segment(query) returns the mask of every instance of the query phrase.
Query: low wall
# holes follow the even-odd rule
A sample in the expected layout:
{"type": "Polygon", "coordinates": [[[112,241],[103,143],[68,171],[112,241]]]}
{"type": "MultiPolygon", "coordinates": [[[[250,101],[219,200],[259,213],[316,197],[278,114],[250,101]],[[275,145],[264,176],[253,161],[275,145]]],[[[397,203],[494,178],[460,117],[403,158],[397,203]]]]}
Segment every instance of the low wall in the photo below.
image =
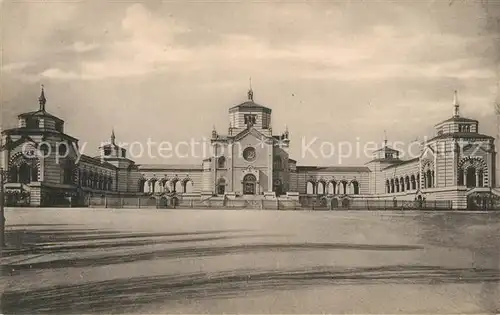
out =
{"type": "Polygon", "coordinates": [[[198,197],[177,195],[175,196],[97,196],[89,197],[87,202],[89,207],[106,208],[175,208],[198,209],[210,208],[225,209],[264,209],[287,210],[293,210],[302,208],[298,200],[292,200],[288,198],[277,198],[269,200],[264,199],[260,200],[236,199],[230,199],[222,197],[211,197],[204,199],[198,197]]]}

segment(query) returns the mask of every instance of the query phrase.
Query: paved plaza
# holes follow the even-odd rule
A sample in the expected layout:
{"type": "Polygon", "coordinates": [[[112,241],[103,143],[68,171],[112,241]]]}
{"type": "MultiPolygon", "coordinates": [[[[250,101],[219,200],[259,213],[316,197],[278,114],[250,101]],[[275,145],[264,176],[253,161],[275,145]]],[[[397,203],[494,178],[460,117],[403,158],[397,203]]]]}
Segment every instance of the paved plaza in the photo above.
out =
{"type": "Polygon", "coordinates": [[[7,237],[10,248],[1,255],[2,271],[0,282],[2,295],[0,313],[48,313],[52,314],[87,313],[213,313],[486,313],[500,313],[500,215],[493,213],[370,212],[366,211],[336,212],[192,210],[120,209],[6,209],[7,237]]]}

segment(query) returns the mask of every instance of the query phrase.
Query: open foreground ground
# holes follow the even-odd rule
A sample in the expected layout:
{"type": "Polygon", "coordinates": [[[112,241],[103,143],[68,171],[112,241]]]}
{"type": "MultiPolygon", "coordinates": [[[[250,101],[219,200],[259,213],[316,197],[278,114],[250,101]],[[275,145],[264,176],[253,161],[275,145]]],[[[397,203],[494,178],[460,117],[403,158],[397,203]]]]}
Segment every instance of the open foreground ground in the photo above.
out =
{"type": "Polygon", "coordinates": [[[2,293],[0,313],[138,313],[393,313],[500,313],[500,214],[466,213],[334,212],[296,212],[274,211],[75,209],[8,209],[6,213],[9,244],[15,248],[3,253],[0,287],[2,293]]]}

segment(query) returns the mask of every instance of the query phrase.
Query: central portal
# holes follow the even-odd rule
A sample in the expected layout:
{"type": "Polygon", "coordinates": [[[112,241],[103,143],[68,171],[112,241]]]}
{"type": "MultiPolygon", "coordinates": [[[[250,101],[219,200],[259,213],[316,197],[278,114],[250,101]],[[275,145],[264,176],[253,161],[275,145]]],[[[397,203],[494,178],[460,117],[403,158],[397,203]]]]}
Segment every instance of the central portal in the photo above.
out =
{"type": "Polygon", "coordinates": [[[255,195],[256,191],[256,178],[255,176],[251,174],[247,174],[243,179],[243,191],[245,195],[255,195]]]}

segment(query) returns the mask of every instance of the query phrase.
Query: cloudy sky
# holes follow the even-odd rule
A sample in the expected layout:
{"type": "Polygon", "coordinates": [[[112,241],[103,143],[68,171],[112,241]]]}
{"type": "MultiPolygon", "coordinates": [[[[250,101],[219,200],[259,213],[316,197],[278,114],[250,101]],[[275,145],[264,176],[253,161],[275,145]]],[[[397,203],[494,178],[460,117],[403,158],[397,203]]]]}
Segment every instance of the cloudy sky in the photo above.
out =
{"type": "MultiPolygon", "coordinates": [[[[432,135],[434,124],[451,116],[453,91],[458,89],[462,115],[480,120],[482,133],[495,134],[493,105],[497,96],[500,22],[500,2],[482,1],[316,1],[251,2],[209,1],[142,1],[2,1],[1,5],[2,41],[1,87],[2,129],[15,126],[17,113],[36,109],[40,86],[44,84],[48,101],[46,110],[66,120],[66,132],[86,143],[85,153],[92,154],[101,141],[108,139],[113,127],[119,141],[169,141],[174,144],[210,136],[213,124],[221,134],[227,132],[229,107],[245,100],[250,76],[256,101],[273,109],[273,129],[276,134],[288,125],[292,142],[291,155],[302,164],[333,165],[339,162],[337,157],[315,159],[311,154],[301,157],[302,145],[317,139],[311,147],[317,151],[322,143],[383,141],[385,128],[389,141],[410,141],[432,135]]],[[[142,163],[199,163],[199,157],[156,159],[145,157],[137,160],[142,163]]],[[[365,162],[366,157],[342,159],[342,164],[359,164],[365,162]]]]}

